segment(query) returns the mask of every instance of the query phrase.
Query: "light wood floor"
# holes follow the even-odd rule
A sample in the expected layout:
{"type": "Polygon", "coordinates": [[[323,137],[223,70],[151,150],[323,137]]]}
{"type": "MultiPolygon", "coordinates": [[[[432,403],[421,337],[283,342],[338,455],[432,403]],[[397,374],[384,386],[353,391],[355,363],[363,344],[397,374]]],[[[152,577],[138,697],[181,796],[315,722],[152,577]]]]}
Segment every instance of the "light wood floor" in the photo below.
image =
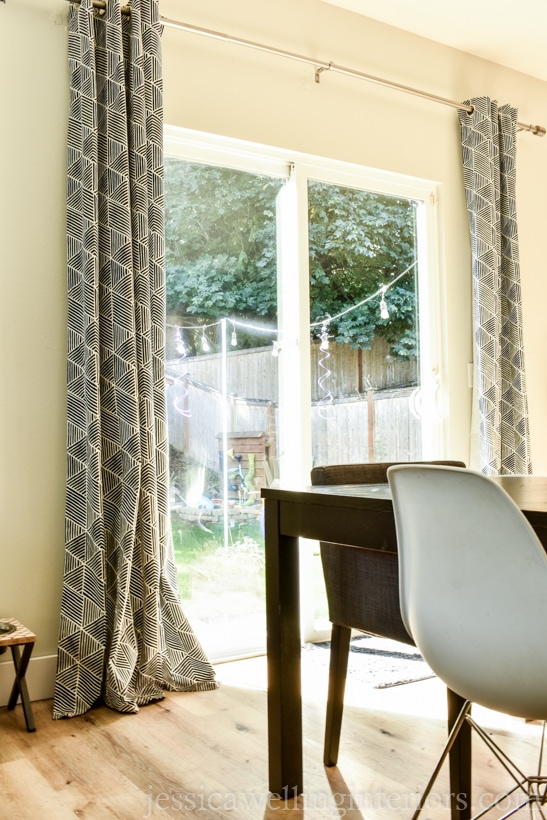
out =
{"type": "MultiPolygon", "coordinates": [[[[444,739],[444,687],[435,679],[382,690],[366,690],[349,684],[338,768],[327,770],[322,766],[322,743],[326,681],[316,670],[304,676],[305,795],[287,803],[272,800],[268,792],[265,675],[264,657],[217,666],[220,689],[203,693],[168,693],[164,700],[143,708],[137,715],[121,715],[106,708],[98,708],[79,718],[53,722],[51,701],[34,702],[37,733],[27,734],[20,705],[12,712],[0,708],[0,819],[5,820],[100,820],[149,818],[194,818],[198,820],[282,820],[348,817],[354,820],[410,817],[416,796],[426,781],[444,739]]],[[[495,735],[505,735],[522,764],[534,760],[539,726],[477,710],[495,735]]],[[[477,796],[484,791],[498,793],[506,781],[490,754],[477,747],[474,770],[477,796]]],[[[449,788],[445,777],[437,785],[432,809],[422,815],[425,820],[449,819],[449,813],[443,806],[449,788]]]]}

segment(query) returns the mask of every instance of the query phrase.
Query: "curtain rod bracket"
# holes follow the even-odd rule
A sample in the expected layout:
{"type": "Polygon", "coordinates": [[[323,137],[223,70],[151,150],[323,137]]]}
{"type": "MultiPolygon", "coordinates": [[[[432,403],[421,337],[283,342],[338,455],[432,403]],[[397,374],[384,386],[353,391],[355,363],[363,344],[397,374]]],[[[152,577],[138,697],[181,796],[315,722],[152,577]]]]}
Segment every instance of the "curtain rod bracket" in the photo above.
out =
{"type": "Polygon", "coordinates": [[[327,66],[322,66],[316,67],[315,72],[315,81],[318,85],[320,82],[320,76],[323,71],[328,71],[332,68],[333,64],[331,61],[327,66]]]}

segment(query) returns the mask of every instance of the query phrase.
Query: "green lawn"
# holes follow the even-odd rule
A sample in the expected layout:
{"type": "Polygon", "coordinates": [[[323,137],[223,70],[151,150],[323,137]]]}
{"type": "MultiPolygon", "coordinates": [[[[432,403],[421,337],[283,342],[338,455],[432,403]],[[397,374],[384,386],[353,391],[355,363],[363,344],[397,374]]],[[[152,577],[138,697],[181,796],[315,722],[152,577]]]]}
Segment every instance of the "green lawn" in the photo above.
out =
{"type": "Polygon", "coordinates": [[[228,588],[239,588],[241,583],[261,597],[264,593],[264,547],[258,521],[250,521],[229,528],[229,543],[224,545],[224,528],[219,525],[206,525],[211,532],[207,532],[198,525],[185,522],[175,513],[171,518],[173,541],[179,588],[182,599],[191,600],[196,578],[208,583],[212,593],[221,584],[224,590],[228,588]]]}

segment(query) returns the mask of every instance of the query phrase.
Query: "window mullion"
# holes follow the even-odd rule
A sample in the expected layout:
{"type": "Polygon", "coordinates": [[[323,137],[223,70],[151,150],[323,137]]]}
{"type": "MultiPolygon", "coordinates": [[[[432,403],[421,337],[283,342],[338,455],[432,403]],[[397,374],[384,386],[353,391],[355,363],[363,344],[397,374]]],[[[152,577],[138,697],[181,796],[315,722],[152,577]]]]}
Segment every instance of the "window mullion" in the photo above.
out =
{"type": "Polygon", "coordinates": [[[419,269],[418,290],[420,325],[420,366],[422,433],[422,458],[427,459],[443,458],[450,452],[446,438],[446,412],[443,407],[444,387],[443,380],[444,376],[443,355],[444,345],[442,325],[440,321],[442,296],[437,268],[438,260],[436,197],[432,195],[418,206],[417,215],[417,248],[419,259],[419,269]]]}
{"type": "Polygon", "coordinates": [[[307,178],[294,165],[289,179],[278,195],[278,289],[279,337],[281,344],[279,367],[280,412],[279,416],[280,454],[280,473],[285,487],[300,487],[308,485],[312,459],[311,428],[309,409],[311,402],[309,344],[309,299],[307,178]]]}

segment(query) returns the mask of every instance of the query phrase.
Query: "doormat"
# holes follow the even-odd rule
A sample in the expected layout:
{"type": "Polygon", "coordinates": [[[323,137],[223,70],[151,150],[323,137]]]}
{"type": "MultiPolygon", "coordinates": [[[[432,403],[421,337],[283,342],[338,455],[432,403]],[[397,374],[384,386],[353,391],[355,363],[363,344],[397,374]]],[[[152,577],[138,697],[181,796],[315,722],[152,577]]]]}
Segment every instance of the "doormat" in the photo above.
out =
{"type": "MultiPolygon", "coordinates": [[[[367,687],[379,689],[392,687],[435,677],[433,672],[423,659],[416,647],[391,640],[366,635],[351,639],[347,676],[354,681],[367,687]]],[[[318,670],[323,667],[328,674],[330,655],[330,642],[304,644],[302,648],[302,663],[318,670]]]]}

